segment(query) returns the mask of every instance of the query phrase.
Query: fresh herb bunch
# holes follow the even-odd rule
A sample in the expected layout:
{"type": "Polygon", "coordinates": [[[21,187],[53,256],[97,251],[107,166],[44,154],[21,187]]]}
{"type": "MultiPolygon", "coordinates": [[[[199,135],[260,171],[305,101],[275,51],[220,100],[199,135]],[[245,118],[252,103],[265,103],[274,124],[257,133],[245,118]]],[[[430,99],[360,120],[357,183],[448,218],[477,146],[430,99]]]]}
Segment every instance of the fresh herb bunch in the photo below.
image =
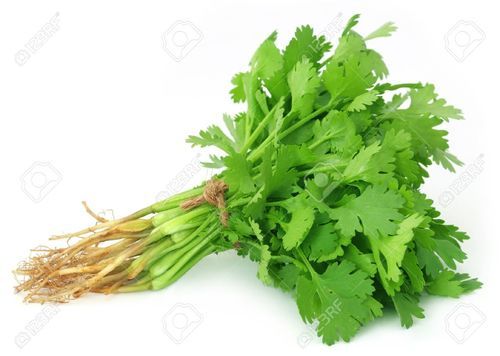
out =
{"type": "Polygon", "coordinates": [[[295,296],[300,314],[306,323],[316,323],[318,333],[326,344],[351,339],[361,326],[382,315],[384,307],[395,307],[403,326],[410,327],[414,319],[425,316],[418,300],[423,293],[455,297],[481,287],[480,282],[454,270],[467,257],[459,245],[469,237],[457,228],[444,222],[428,197],[419,190],[427,174],[426,167],[435,162],[452,171],[460,161],[448,151],[447,132],[439,127],[445,121],[462,118],[461,112],[438,97],[431,84],[391,84],[384,81],[388,71],[379,53],[367,47],[367,41],[388,36],[396,29],[391,22],[364,37],[353,31],[359,16],[349,19],[334,51],[323,36],[315,36],[310,26],[299,27],[283,52],[275,46],[276,31],[263,42],[252,57],[248,71],[234,75],[231,93],[234,102],[246,102],[246,110],[234,116],[224,115],[226,130],[214,125],[187,140],[194,145],[215,147],[223,152],[222,156],[212,155],[206,166],[221,169],[221,173],[198,187],[157,203],[121,219],[106,221],[96,216],[99,224],[62,238],[79,238],[78,242],[64,248],[42,250],[18,268],[17,273],[27,277],[17,288],[26,292],[26,300],[37,302],[63,302],[89,292],[107,293],[162,289],[177,280],[206,255],[233,250],[258,262],[258,277],[264,284],[278,287],[295,296]]]}

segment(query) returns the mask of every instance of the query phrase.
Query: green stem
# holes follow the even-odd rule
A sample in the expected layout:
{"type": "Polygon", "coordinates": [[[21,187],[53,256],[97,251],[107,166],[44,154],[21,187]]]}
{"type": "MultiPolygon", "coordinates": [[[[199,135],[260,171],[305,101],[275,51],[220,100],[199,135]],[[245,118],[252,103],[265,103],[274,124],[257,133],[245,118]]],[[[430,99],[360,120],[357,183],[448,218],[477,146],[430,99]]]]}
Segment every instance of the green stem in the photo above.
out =
{"type": "Polygon", "coordinates": [[[345,167],[345,163],[337,165],[332,164],[331,162],[330,164],[302,171],[298,171],[297,174],[300,177],[302,177],[309,174],[316,173],[327,173],[331,171],[340,172],[342,172],[345,167]]]}
{"type": "Polygon", "coordinates": [[[403,88],[409,89],[422,88],[422,84],[420,83],[408,83],[394,84],[384,83],[386,84],[381,84],[375,87],[375,89],[382,91],[390,91],[397,90],[403,88]]]}
{"type": "MultiPolygon", "coordinates": [[[[331,109],[334,104],[330,101],[329,103],[313,112],[300,120],[279,134],[278,135],[278,139],[283,139],[291,133],[304,125],[319,115],[331,109]]],[[[253,151],[252,151],[248,157],[249,162],[254,162],[261,157],[267,147],[273,139],[273,136],[269,136],[253,151]]]]}
{"type": "Polygon", "coordinates": [[[308,271],[311,276],[312,280],[316,282],[319,282],[317,273],[312,266],[307,258],[304,254],[300,247],[296,247],[296,252],[308,271]]]}
{"type": "Polygon", "coordinates": [[[326,135],[319,140],[316,141],[308,147],[311,150],[313,150],[320,145],[325,142],[329,140],[335,136],[337,134],[329,134],[331,135],[326,135]]]}
{"type": "Polygon", "coordinates": [[[214,208],[208,205],[204,205],[195,208],[173,219],[167,221],[156,227],[151,233],[148,238],[149,242],[153,242],[157,240],[173,233],[178,232],[187,228],[191,228],[194,227],[190,223],[193,219],[197,217],[209,213],[214,208]]]}
{"type": "Polygon", "coordinates": [[[184,239],[180,242],[168,247],[164,250],[162,250],[160,256],[156,256],[155,260],[148,266],[149,271],[155,276],[157,276],[161,274],[169,268],[172,264],[176,262],[176,258],[180,256],[185,252],[188,251],[204,238],[204,235],[201,234],[206,227],[215,220],[207,218],[193,233],[184,239]]]}
{"type": "MultiPolygon", "coordinates": [[[[291,263],[304,270],[304,271],[308,271],[307,270],[303,263],[296,259],[290,256],[284,255],[273,255],[272,254],[271,259],[278,262],[291,263]]],[[[240,242],[248,245],[260,251],[263,247],[261,245],[255,242],[247,240],[239,240],[240,242]]]]}
{"type": "Polygon", "coordinates": [[[320,280],[318,274],[314,269],[307,258],[304,254],[300,247],[297,247],[296,250],[297,253],[305,265],[311,276],[311,279],[316,286],[317,288],[319,297],[326,301],[328,300],[328,292],[324,289],[323,285],[320,280]]]}
{"type": "MultiPolygon", "coordinates": [[[[216,245],[210,245],[205,249],[194,255],[194,257],[190,258],[188,262],[181,267],[175,274],[167,280],[163,282],[165,283],[158,289],[164,288],[170,285],[176,281],[181,277],[202,259],[212,253],[216,250],[216,245]]],[[[153,283],[150,283],[148,287],[151,287],[148,289],[155,289],[153,283]]]]}
{"type": "Polygon", "coordinates": [[[178,259],[174,259],[175,263],[167,269],[164,273],[157,277],[152,280],[152,289],[156,290],[161,289],[169,285],[176,274],[178,272],[186,265],[192,265],[193,263],[192,258],[205,246],[216,236],[220,233],[219,229],[216,229],[210,233],[200,241],[194,240],[198,243],[194,246],[189,245],[189,248],[186,248],[187,251],[178,259]]]}
{"type": "Polygon", "coordinates": [[[300,120],[290,127],[285,130],[280,134],[278,136],[279,140],[287,136],[291,133],[319,115],[331,109],[331,108],[333,104],[331,100],[329,103],[318,109],[312,113],[300,120]]]}
{"type": "Polygon", "coordinates": [[[178,207],[179,203],[185,200],[198,196],[202,194],[204,189],[204,185],[200,187],[194,188],[180,193],[151,205],[151,206],[145,209],[150,209],[152,213],[157,213],[169,209],[173,208],[178,207]]]}
{"type": "Polygon", "coordinates": [[[245,153],[251,146],[262,132],[271,119],[274,117],[274,113],[277,107],[277,105],[276,104],[269,112],[259,124],[257,127],[246,141],[244,145],[241,150],[242,153],[245,153]]]}

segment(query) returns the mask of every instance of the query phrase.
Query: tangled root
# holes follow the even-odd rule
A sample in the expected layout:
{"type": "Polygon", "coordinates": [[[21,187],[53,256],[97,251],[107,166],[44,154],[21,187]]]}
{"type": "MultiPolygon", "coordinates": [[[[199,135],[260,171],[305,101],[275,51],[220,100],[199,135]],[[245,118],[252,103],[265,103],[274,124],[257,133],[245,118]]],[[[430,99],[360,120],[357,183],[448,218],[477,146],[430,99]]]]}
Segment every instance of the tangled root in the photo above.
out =
{"type": "Polygon", "coordinates": [[[140,218],[147,213],[141,211],[121,219],[110,221],[104,220],[90,210],[84,202],[86,211],[97,220],[97,224],[75,233],[51,238],[55,240],[62,239],[67,240],[67,247],[61,248],[38,247],[32,250],[32,254],[27,261],[21,263],[15,271],[16,275],[22,278],[15,291],[26,293],[24,301],[41,303],[50,302],[67,302],[89,292],[106,293],[112,293],[122,286],[133,283],[128,273],[127,269],[135,258],[143,252],[147,245],[146,238],[152,229],[151,220],[140,218]],[[77,243],[70,244],[74,238],[80,239],[77,243]]]}

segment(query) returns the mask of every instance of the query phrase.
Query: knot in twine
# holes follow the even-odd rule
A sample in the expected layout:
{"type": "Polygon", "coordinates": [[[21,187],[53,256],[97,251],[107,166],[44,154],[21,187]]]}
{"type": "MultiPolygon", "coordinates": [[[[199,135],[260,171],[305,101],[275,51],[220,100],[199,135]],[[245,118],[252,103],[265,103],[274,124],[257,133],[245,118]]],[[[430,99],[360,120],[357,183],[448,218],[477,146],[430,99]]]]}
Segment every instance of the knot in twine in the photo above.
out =
{"type": "Polygon", "coordinates": [[[226,209],[224,194],[227,189],[228,189],[228,185],[224,181],[212,179],[207,182],[205,186],[203,194],[197,197],[192,198],[185,201],[180,205],[182,209],[188,210],[198,206],[206,202],[220,210],[220,221],[224,226],[228,226],[228,213],[226,209]]]}

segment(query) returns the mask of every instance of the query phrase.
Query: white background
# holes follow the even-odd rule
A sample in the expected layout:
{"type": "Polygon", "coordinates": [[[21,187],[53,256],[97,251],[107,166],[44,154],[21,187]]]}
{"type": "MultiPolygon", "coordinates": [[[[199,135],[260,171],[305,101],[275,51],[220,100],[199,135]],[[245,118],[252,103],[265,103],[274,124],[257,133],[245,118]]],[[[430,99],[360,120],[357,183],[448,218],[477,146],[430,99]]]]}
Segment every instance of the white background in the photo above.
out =
{"type": "Polygon", "coordinates": [[[78,2],[48,1],[2,1],[0,8],[0,231],[1,355],[58,355],[129,354],[180,355],[208,353],[227,354],[358,354],[415,355],[424,353],[466,355],[492,347],[498,334],[498,193],[498,49],[499,26],[493,2],[448,1],[187,1],[92,1],[78,2]],[[470,233],[472,239],[464,244],[470,258],[461,268],[484,281],[484,288],[460,299],[430,298],[423,299],[427,317],[408,330],[400,328],[397,316],[390,313],[362,330],[350,343],[340,343],[330,348],[315,339],[304,344],[303,335],[309,331],[301,321],[293,299],[280,291],[263,286],[255,277],[257,266],[230,253],[208,257],[174,285],[164,291],[114,296],[91,296],[61,307],[33,333],[33,321],[40,317],[43,307],[23,304],[20,296],[13,293],[14,280],[11,271],[27,256],[29,248],[44,243],[51,234],[70,231],[91,223],[78,203],[85,198],[97,211],[112,209],[116,217],[156,201],[157,195],[191,187],[211,173],[197,168],[198,152],[184,143],[185,137],[212,123],[220,123],[223,112],[236,113],[240,108],[229,101],[230,77],[244,68],[257,45],[275,29],[279,31],[279,44],[287,42],[297,24],[310,24],[318,31],[328,30],[335,21],[346,21],[354,12],[363,14],[357,31],[366,34],[386,21],[395,21],[399,29],[391,39],[375,39],[372,45],[383,54],[394,82],[422,81],[436,83],[438,93],[463,110],[467,120],[448,124],[452,151],[467,164],[454,175],[434,166],[424,189],[435,200],[446,199],[452,191],[453,199],[440,205],[445,218],[470,233]],[[177,345],[164,329],[162,321],[178,309],[180,302],[202,317],[199,323],[194,314],[191,333],[177,345]],[[190,21],[195,46],[181,59],[175,46],[161,42],[178,21],[190,21]],[[483,169],[457,191],[456,179],[479,166],[483,169]],[[472,328],[456,329],[465,319],[456,318],[456,309],[462,317],[480,318],[472,328]],[[55,182],[46,192],[32,184],[44,185],[40,171],[55,182]],[[47,36],[34,51],[29,44],[41,31],[47,36]],[[466,332],[465,343],[457,343],[452,336],[461,338],[460,332],[466,332]],[[455,336],[446,331],[446,320],[453,324],[455,336]]]}

